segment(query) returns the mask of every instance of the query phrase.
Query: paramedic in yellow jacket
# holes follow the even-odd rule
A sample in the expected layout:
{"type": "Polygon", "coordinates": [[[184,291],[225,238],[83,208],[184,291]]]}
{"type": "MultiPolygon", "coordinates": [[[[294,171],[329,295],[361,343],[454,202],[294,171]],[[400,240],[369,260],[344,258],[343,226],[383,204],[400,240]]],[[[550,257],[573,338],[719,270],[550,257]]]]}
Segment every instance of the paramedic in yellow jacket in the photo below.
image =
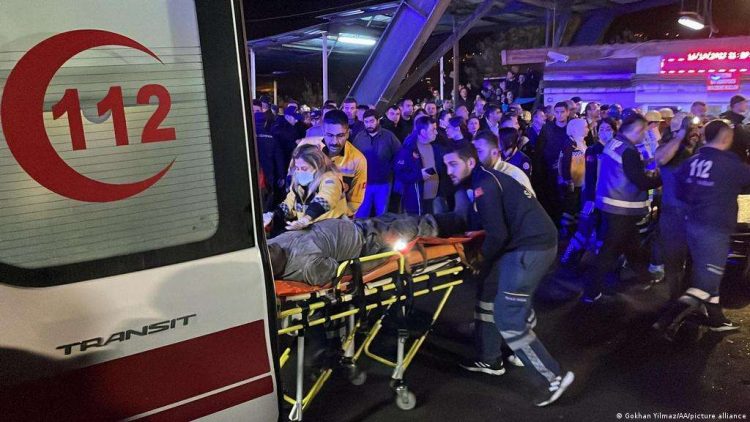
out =
{"type": "Polygon", "coordinates": [[[283,218],[287,223],[286,230],[300,230],[315,222],[332,218],[339,218],[347,214],[347,205],[340,173],[332,162],[316,145],[299,145],[292,154],[292,165],[290,169],[292,176],[290,189],[285,199],[274,212],[264,213],[264,226],[269,225],[275,216],[283,218]]]}
{"type": "Polygon", "coordinates": [[[363,201],[366,187],[367,175],[367,162],[364,156],[348,139],[350,134],[349,129],[348,117],[341,110],[332,110],[325,114],[323,125],[325,146],[323,150],[334,163],[342,175],[348,208],[347,216],[352,216],[356,213],[363,201]]]}

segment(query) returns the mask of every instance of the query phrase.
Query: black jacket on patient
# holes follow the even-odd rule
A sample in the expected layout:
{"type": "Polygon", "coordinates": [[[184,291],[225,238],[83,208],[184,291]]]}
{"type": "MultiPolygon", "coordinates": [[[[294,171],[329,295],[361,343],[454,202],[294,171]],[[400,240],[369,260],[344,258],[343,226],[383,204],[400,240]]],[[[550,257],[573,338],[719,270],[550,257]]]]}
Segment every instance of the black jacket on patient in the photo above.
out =
{"type": "Polygon", "coordinates": [[[322,220],[311,225],[306,230],[286,232],[268,241],[275,279],[305,282],[312,285],[326,285],[335,275],[340,262],[392,250],[397,240],[408,242],[419,236],[436,236],[440,233],[435,218],[429,215],[419,217],[386,213],[378,217],[353,221],[345,218],[322,220]]]}

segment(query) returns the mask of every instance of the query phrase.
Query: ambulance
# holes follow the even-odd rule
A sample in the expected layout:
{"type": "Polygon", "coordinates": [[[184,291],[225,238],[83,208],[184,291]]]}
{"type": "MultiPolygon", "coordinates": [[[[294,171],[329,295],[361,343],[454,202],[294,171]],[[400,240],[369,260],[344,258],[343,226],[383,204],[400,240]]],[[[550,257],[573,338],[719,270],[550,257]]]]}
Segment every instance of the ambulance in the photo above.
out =
{"type": "Polygon", "coordinates": [[[273,287],[262,225],[257,163],[248,86],[247,53],[241,0],[1,0],[0,11],[0,421],[43,420],[151,420],[273,421],[279,418],[273,287]]]}

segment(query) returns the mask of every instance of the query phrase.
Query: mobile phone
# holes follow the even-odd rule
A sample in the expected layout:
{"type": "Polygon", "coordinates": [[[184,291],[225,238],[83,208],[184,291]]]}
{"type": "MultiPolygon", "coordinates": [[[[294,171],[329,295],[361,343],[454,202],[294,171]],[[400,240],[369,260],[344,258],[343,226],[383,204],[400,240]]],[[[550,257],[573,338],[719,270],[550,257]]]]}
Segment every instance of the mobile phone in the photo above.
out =
{"type": "Polygon", "coordinates": [[[436,172],[435,168],[431,167],[431,168],[426,169],[426,173],[430,175],[435,175],[436,173],[436,172]]]}

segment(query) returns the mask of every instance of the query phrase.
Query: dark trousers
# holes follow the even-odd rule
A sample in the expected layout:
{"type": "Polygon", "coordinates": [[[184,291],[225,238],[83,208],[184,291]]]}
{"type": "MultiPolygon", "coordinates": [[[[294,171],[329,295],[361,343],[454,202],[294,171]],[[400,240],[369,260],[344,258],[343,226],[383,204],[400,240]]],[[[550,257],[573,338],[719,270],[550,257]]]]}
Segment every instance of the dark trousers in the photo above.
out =
{"type": "Polygon", "coordinates": [[[665,280],[670,292],[670,299],[676,299],[686,290],[685,275],[685,269],[689,255],[688,242],[687,244],[685,213],[681,207],[665,205],[660,209],[659,231],[665,275],[665,280]]]}
{"type": "Polygon", "coordinates": [[[596,258],[593,275],[585,289],[585,294],[589,297],[594,297],[602,292],[607,274],[616,269],[619,257],[624,254],[630,263],[635,263],[637,256],[640,242],[637,224],[644,216],[620,215],[601,211],[603,243],[596,258]]]}
{"type": "Polygon", "coordinates": [[[718,297],[720,285],[722,280],[731,240],[731,233],[725,233],[715,228],[699,224],[694,224],[688,221],[686,225],[687,242],[692,260],[691,281],[692,287],[700,290],[710,297],[718,297]]]}
{"type": "Polygon", "coordinates": [[[538,182],[533,186],[537,194],[538,200],[552,220],[559,227],[562,215],[562,199],[560,190],[557,184],[557,171],[549,172],[540,171],[545,172],[534,179],[538,182]]]}
{"type": "Polygon", "coordinates": [[[526,369],[548,384],[554,381],[561,372],[559,364],[550,354],[533,331],[536,319],[532,306],[533,295],[543,277],[556,258],[557,246],[544,250],[524,250],[507,252],[494,264],[490,277],[497,280],[497,294],[494,301],[494,321],[503,339],[524,364],[526,369]]]}
{"type": "Polygon", "coordinates": [[[571,236],[578,221],[577,220],[581,205],[580,201],[581,193],[581,188],[579,187],[575,188],[572,192],[568,191],[566,186],[560,185],[560,195],[562,199],[561,206],[562,204],[562,213],[560,223],[560,227],[566,230],[567,236],[571,236]]]}

